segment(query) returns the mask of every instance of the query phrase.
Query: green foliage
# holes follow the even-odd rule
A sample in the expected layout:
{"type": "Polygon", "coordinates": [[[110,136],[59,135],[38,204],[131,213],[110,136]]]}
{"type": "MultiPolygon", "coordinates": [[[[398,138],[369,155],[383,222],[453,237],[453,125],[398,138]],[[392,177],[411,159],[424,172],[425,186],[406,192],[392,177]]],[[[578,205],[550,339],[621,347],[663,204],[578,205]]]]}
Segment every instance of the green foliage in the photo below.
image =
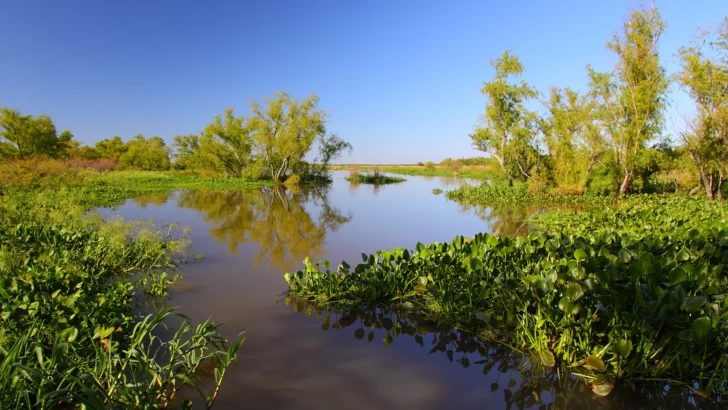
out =
{"type": "Polygon", "coordinates": [[[135,192],[127,188],[98,185],[64,188],[60,185],[53,190],[18,190],[12,187],[0,195],[0,374],[0,408],[48,408],[56,406],[96,408],[158,408],[168,406],[182,388],[201,388],[194,379],[200,366],[214,358],[215,378],[209,392],[199,391],[205,403],[211,405],[227,368],[235,358],[243,338],[229,345],[210,321],[194,328],[186,321],[170,338],[159,339],[163,321],[172,313],[169,309],[145,318],[138,316],[136,305],[142,293],[158,298],[166,295],[174,279],[168,279],[163,270],[173,269],[181,259],[189,241],[171,226],[156,231],[151,222],[106,221],[86,211],[92,207],[118,205],[135,192]]]}
{"type": "Polygon", "coordinates": [[[208,125],[200,136],[190,135],[174,137],[175,165],[178,169],[191,170],[201,174],[251,179],[270,179],[283,182],[289,175],[296,174],[304,181],[329,182],[328,166],[330,162],[339,158],[343,152],[352,150],[351,144],[334,135],[326,135],[324,111],[318,110],[318,98],[314,95],[300,102],[285,93],[277,93],[274,98],[267,99],[265,108],[252,100],[250,117],[235,116],[232,108],[226,109],[225,113],[208,125]],[[318,155],[310,165],[303,158],[313,150],[314,146],[318,146],[318,155]]]}
{"type": "Polygon", "coordinates": [[[59,135],[50,117],[43,115],[35,117],[31,115],[21,115],[17,109],[0,108],[0,159],[7,158],[25,159],[37,157],[58,158],[64,158],[69,156],[73,135],[66,129],[59,135]]]}
{"type": "Polygon", "coordinates": [[[524,184],[518,185],[515,187],[501,186],[485,183],[478,186],[465,184],[458,188],[447,192],[446,195],[447,198],[460,203],[487,206],[498,204],[526,205],[533,204],[564,203],[564,204],[575,203],[584,203],[605,204],[609,203],[609,199],[589,195],[585,196],[561,195],[552,195],[540,193],[532,193],[524,184]]]}
{"type": "Polygon", "coordinates": [[[100,158],[114,159],[118,161],[123,154],[127,151],[128,147],[119,136],[115,136],[110,139],[105,139],[100,141],[95,144],[95,149],[98,154],[100,158]]]}
{"type": "Polygon", "coordinates": [[[603,166],[592,171],[587,179],[585,193],[590,195],[603,196],[609,196],[617,192],[620,181],[618,171],[615,167],[603,166]]]}
{"type": "Polygon", "coordinates": [[[432,193],[436,195],[439,195],[443,193],[444,192],[443,190],[439,188],[436,188],[432,190],[432,193]]]}
{"type": "Polygon", "coordinates": [[[703,32],[699,38],[699,43],[690,47],[685,47],[680,50],[680,59],[683,69],[675,75],[675,79],[696,103],[696,114],[686,121],[687,128],[681,135],[690,156],[697,168],[708,199],[722,199],[724,181],[728,171],[728,96],[725,91],[728,87],[728,45],[725,41],[728,36],[728,18],[713,32],[703,32]]]}
{"type": "Polygon", "coordinates": [[[162,138],[158,137],[145,138],[141,135],[137,135],[126,144],[126,150],[118,157],[119,165],[125,168],[137,169],[146,171],[157,170],[168,170],[170,166],[169,152],[162,138]]]}
{"type": "Polygon", "coordinates": [[[611,389],[601,379],[618,378],[637,383],[642,380],[661,379],[700,390],[704,394],[722,396],[727,390],[728,313],[724,301],[728,286],[723,267],[728,261],[728,229],[725,207],[685,198],[636,197],[621,208],[598,207],[593,213],[553,214],[538,222],[543,230],[515,240],[482,234],[469,239],[458,237],[449,243],[419,244],[412,250],[398,249],[362,256],[363,263],[353,266],[343,263],[333,271],[304,261],[305,269],[285,276],[290,295],[314,302],[320,308],[364,310],[393,304],[408,305],[416,314],[540,356],[544,365],[579,369],[578,373],[590,376],[595,389],[606,395],[611,389]]]}
{"type": "Polygon", "coordinates": [[[535,136],[533,125],[533,114],[525,108],[524,104],[537,97],[538,92],[523,81],[514,82],[510,79],[517,79],[522,75],[524,68],[518,57],[509,51],[505,51],[501,57],[490,62],[496,72],[490,82],[485,82],[481,92],[486,98],[486,111],[482,119],[482,123],[471,136],[474,148],[487,153],[498,161],[510,185],[518,179],[528,178],[530,169],[534,165],[536,151],[533,147],[533,140],[535,136]]]}
{"type": "Polygon", "coordinates": [[[353,184],[357,184],[361,183],[379,185],[397,183],[405,182],[406,179],[398,177],[389,176],[384,174],[376,170],[370,174],[365,174],[355,173],[345,178],[348,181],[353,184]]]}
{"type": "Polygon", "coordinates": [[[614,73],[598,73],[589,68],[592,93],[597,102],[599,115],[611,148],[615,154],[614,159],[622,173],[622,182],[618,191],[623,194],[627,192],[634,176],[638,159],[644,148],[646,143],[658,136],[662,128],[663,112],[666,102],[665,94],[668,84],[664,68],[659,64],[658,41],[662,34],[665,24],[656,8],[645,10],[635,10],[624,24],[622,34],[615,34],[613,41],[608,44],[608,48],[616,54],[619,60],[614,73]]]}
{"type": "Polygon", "coordinates": [[[562,188],[575,185],[583,190],[590,172],[607,148],[595,120],[595,103],[593,99],[569,89],[562,90],[554,87],[551,91],[548,107],[548,115],[538,122],[550,153],[549,164],[553,171],[552,176],[557,186],[562,188]]]}

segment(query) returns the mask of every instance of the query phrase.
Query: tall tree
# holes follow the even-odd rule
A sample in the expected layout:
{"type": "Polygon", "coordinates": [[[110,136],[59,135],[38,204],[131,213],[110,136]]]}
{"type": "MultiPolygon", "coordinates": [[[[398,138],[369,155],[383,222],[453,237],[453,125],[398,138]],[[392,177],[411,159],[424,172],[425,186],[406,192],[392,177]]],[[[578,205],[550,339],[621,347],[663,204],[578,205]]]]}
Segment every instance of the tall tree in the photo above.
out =
{"type": "Polygon", "coordinates": [[[576,186],[583,191],[590,172],[598,162],[601,156],[606,149],[606,144],[599,130],[594,121],[595,101],[588,97],[568,88],[562,90],[554,86],[550,92],[550,97],[547,103],[547,115],[538,122],[542,132],[550,155],[555,182],[561,187],[576,186]]]}
{"type": "Polygon", "coordinates": [[[67,129],[58,136],[56,128],[50,117],[43,115],[35,117],[31,115],[22,115],[17,109],[0,108],[0,154],[9,157],[24,159],[38,156],[55,158],[67,156],[73,136],[67,129]]]}
{"type": "Polygon", "coordinates": [[[246,117],[242,116],[235,116],[233,108],[227,108],[222,115],[215,117],[214,121],[205,128],[201,135],[199,144],[201,160],[227,176],[241,177],[246,167],[250,164],[252,147],[251,128],[246,117]]]}
{"type": "Polygon", "coordinates": [[[664,69],[659,62],[658,42],[664,29],[665,25],[658,11],[654,7],[648,10],[635,10],[624,25],[621,33],[615,34],[613,40],[606,46],[616,54],[619,60],[614,73],[598,73],[589,68],[593,96],[600,102],[605,133],[608,137],[615,159],[623,174],[619,192],[626,193],[634,176],[637,160],[648,142],[656,138],[662,127],[663,113],[668,82],[664,69]]]}
{"type": "Polygon", "coordinates": [[[722,190],[728,169],[728,18],[714,31],[705,31],[700,34],[697,43],[689,47],[683,47],[679,53],[682,68],[675,76],[676,80],[695,102],[696,108],[694,116],[686,121],[686,130],[681,134],[686,147],[697,167],[708,199],[722,199],[722,190]]]}
{"type": "Polygon", "coordinates": [[[537,156],[532,143],[535,134],[533,126],[534,115],[524,107],[524,103],[538,96],[537,91],[523,81],[515,81],[522,76],[524,69],[519,57],[506,50],[500,58],[490,61],[496,72],[490,82],[485,82],[481,92],[486,98],[486,109],[480,124],[471,135],[474,148],[489,154],[497,160],[506,176],[510,186],[517,179],[530,178],[529,169],[537,156]]]}
{"type": "Polygon", "coordinates": [[[325,121],[325,113],[317,109],[319,98],[314,94],[300,102],[286,93],[281,92],[276,94],[273,98],[266,99],[267,107],[263,108],[255,101],[251,102],[252,117],[250,119],[254,151],[258,159],[263,165],[274,181],[284,180],[290,170],[299,171],[303,164],[303,158],[312,148],[315,141],[326,134],[325,121]]]}

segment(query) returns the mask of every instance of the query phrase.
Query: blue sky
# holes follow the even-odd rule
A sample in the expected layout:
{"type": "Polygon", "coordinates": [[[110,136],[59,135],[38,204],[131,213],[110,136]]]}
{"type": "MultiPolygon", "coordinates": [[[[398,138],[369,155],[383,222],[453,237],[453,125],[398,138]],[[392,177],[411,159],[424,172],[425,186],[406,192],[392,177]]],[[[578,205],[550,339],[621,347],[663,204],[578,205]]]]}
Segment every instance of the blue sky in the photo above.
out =
{"type": "MultiPolygon", "coordinates": [[[[247,113],[250,98],[260,100],[281,89],[301,98],[315,92],[330,115],[328,129],[354,144],[353,155],[342,160],[348,163],[405,163],[475,155],[468,137],[485,105],[479,90],[492,73],[489,61],[509,48],[521,57],[526,69],[524,79],[544,92],[554,85],[583,89],[586,84],[585,66],[590,63],[598,70],[610,70],[616,59],[603,47],[639,1],[618,0],[420,1],[167,1],[0,0],[0,106],[14,107],[27,114],[50,114],[58,128],[69,128],[79,140],[89,144],[109,136],[158,135],[170,142],[174,135],[198,132],[227,106],[234,106],[240,114],[247,113]]],[[[726,0],[657,0],[657,5],[668,25],[661,43],[661,58],[670,73],[677,67],[675,51],[690,41],[697,27],[718,23],[728,12],[726,0]]],[[[674,123],[674,109],[689,110],[690,102],[674,93],[668,123],[674,123]]]]}

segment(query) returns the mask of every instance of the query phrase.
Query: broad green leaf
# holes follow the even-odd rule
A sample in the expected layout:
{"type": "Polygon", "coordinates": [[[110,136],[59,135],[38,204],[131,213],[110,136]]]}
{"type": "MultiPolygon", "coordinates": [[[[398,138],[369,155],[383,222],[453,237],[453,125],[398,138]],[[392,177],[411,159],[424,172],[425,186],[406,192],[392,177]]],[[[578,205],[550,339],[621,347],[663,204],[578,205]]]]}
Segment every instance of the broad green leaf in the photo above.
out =
{"type": "Polygon", "coordinates": [[[711,321],[707,316],[702,316],[694,321],[691,326],[695,333],[698,338],[702,338],[702,337],[706,336],[711,327],[711,321]]]}
{"type": "Polygon", "coordinates": [[[581,261],[587,259],[588,255],[586,251],[584,249],[578,248],[580,249],[576,249],[574,253],[574,257],[577,261],[581,261]]]}
{"type": "Polygon", "coordinates": [[[629,340],[620,340],[615,343],[614,348],[614,352],[623,357],[627,357],[631,353],[633,346],[631,341],[629,340]]]}
{"type": "Polygon", "coordinates": [[[556,363],[555,360],[553,353],[547,350],[543,350],[539,352],[539,357],[541,361],[542,365],[546,366],[547,367],[554,367],[556,363]]]}
{"type": "Polygon", "coordinates": [[[585,365],[588,369],[602,372],[607,369],[606,368],[605,364],[602,359],[598,356],[594,355],[591,355],[586,358],[585,365]]]}
{"type": "Polygon", "coordinates": [[[682,305],[685,310],[689,313],[693,313],[699,310],[706,302],[706,298],[702,296],[689,296],[691,297],[686,297],[683,301],[682,305]]]}

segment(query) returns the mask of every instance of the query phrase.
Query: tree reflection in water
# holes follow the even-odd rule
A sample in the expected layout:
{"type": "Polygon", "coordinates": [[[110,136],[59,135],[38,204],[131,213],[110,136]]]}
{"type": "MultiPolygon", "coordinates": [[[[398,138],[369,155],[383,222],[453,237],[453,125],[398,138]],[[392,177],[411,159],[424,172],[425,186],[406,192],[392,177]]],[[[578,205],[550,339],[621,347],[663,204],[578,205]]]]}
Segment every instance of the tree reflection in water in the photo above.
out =
{"type": "Polygon", "coordinates": [[[211,224],[210,234],[221,242],[226,243],[231,253],[237,253],[241,243],[256,242],[260,247],[255,260],[256,266],[268,260],[268,267],[286,271],[299,264],[307,256],[312,258],[322,254],[327,232],[336,231],[352,219],[351,213],[345,214],[329,204],[327,196],[327,187],[313,187],[293,191],[279,186],[260,189],[224,191],[188,190],[180,192],[178,206],[200,211],[207,222],[211,224]],[[318,217],[314,219],[305,207],[318,210],[318,217]]]}
{"type": "Polygon", "coordinates": [[[520,409],[625,409],[720,409],[718,404],[701,398],[684,389],[671,388],[667,385],[658,383],[632,390],[628,385],[622,385],[606,397],[596,397],[584,379],[568,374],[568,368],[551,369],[541,366],[538,358],[531,359],[520,352],[491,340],[485,340],[456,328],[444,327],[418,315],[416,311],[411,311],[380,308],[363,312],[337,312],[319,309],[315,304],[289,297],[284,300],[297,311],[322,321],[321,330],[352,331],[355,339],[370,343],[383,343],[388,346],[403,343],[410,350],[420,347],[423,355],[445,354],[449,361],[464,368],[482,367],[482,373],[490,378],[492,382],[488,387],[492,393],[502,390],[502,405],[488,401],[489,408],[520,409]]]}
{"type": "Polygon", "coordinates": [[[585,210],[584,206],[571,204],[567,205],[541,204],[537,204],[525,206],[510,204],[505,205],[483,206],[458,203],[460,212],[466,213],[471,212],[482,220],[486,222],[491,229],[492,234],[499,236],[514,237],[526,235],[532,231],[532,226],[528,223],[530,218],[542,213],[558,209],[572,211],[581,211],[585,210]]]}
{"type": "Polygon", "coordinates": [[[139,205],[143,209],[151,204],[155,205],[160,206],[166,203],[169,197],[169,193],[167,192],[160,193],[148,194],[132,198],[132,201],[139,205]]]}

